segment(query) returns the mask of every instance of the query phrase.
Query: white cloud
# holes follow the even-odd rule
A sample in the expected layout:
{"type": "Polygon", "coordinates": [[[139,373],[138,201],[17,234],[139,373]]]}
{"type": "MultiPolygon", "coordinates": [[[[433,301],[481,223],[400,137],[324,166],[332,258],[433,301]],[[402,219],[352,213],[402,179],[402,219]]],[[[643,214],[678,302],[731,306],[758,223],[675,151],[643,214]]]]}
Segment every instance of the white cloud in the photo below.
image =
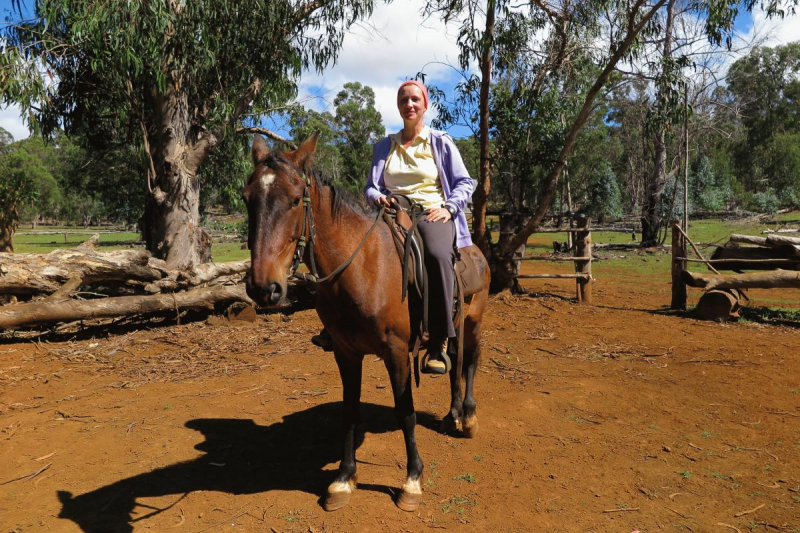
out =
{"type": "MultiPolygon", "coordinates": [[[[376,7],[370,20],[353,28],[345,37],[337,64],[320,75],[306,72],[301,82],[301,95],[316,94],[315,88],[322,87],[322,99],[307,106],[317,109],[331,106],[336,94],[346,82],[357,81],[372,87],[376,95],[376,106],[388,131],[397,130],[402,124],[396,106],[396,91],[401,81],[414,76],[421,71],[426,72],[426,84],[451,84],[455,73],[449,65],[457,64],[459,50],[457,44],[457,26],[448,27],[435,15],[424,20],[422,13],[425,0],[405,0],[387,5],[381,4],[376,7]]],[[[428,121],[435,117],[435,113],[431,109],[427,116],[428,121]]]]}
{"type": "Polygon", "coordinates": [[[753,23],[754,28],[762,28],[767,37],[765,44],[769,46],[774,46],[781,45],[800,40],[800,21],[797,16],[788,15],[782,19],[775,17],[771,20],[767,18],[767,13],[758,6],[753,11],[753,23]]]}
{"type": "Polygon", "coordinates": [[[21,140],[29,137],[30,133],[26,125],[24,125],[20,116],[19,106],[12,105],[5,108],[0,108],[0,127],[8,131],[14,138],[14,140],[21,140]]]}

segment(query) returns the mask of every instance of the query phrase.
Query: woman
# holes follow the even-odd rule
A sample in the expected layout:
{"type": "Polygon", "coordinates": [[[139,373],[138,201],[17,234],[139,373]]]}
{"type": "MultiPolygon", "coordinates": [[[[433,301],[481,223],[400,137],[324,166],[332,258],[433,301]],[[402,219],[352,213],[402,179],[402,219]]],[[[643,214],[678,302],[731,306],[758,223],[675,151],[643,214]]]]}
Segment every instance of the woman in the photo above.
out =
{"type": "Polygon", "coordinates": [[[403,194],[426,209],[418,228],[424,242],[426,264],[429,273],[430,293],[428,360],[422,372],[444,374],[449,363],[443,349],[444,341],[455,336],[452,319],[455,253],[454,246],[462,248],[472,244],[467,222],[463,210],[471,197],[474,186],[455,144],[448,134],[428,128],[423,121],[429,104],[427,88],[420,81],[410,80],[401,84],[397,96],[397,104],[404,127],[399,133],[389,135],[374,145],[372,166],[364,192],[368,202],[389,207],[388,194],[403,194]]]}

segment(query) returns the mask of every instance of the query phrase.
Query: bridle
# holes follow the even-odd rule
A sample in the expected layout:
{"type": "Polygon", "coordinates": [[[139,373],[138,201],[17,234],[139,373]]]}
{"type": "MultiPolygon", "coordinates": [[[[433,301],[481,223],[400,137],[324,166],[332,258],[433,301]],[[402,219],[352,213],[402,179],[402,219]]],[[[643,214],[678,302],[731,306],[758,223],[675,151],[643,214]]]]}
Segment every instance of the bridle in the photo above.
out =
{"type": "Polygon", "coordinates": [[[312,283],[321,283],[329,281],[345,270],[353,261],[382,218],[385,210],[385,206],[381,206],[375,220],[350,257],[332,272],[326,276],[320,278],[314,258],[314,247],[316,236],[316,229],[311,202],[311,181],[306,173],[297,166],[293,165],[302,177],[305,184],[302,197],[303,213],[300,224],[301,226],[288,277],[292,277],[312,283]],[[306,247],[308,247],[309,257],[308,266],[311,274],[302,273],[297,275],[297,271],[305,253],[306,247]]]}

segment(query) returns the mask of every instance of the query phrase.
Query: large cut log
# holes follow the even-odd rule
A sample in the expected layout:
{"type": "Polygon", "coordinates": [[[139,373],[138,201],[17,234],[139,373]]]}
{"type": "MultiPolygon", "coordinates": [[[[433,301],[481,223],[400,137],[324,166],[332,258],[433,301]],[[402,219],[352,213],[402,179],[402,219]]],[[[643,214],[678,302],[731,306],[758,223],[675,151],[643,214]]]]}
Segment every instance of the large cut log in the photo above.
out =
{"type": "Polygon", "coordinates": [[[766,237],[767,244],[771,246],[778,246],[785,245],[800,246],[800,238],[777,235],[771,234],[766,237]]]}
{"type": "Polygon", "coordinates": [[[244,273],[250,268],[250,260],[243,261],[237,261],[221,263],[207,263],[199,265],[188,271],[176,271],[170,272],[168,277],[149,284],[145,286],[145,291],[149,293],[168,292],[174,292],[207,283],[221,277],[244,273]]]}
{"type": "Polygon", "coordinates": [[[725,246],[716,250],[711,257],[717,270],[771,270],[775,269],[800,270],[800,258],[795,257],[792,249],[784,246],[774,248],[762,247],[740,247],[736,246],[730,247],[725,246]]]}
{"type": "Polygon", "coordinates": [[[794,256],[800,256],[800,238],[796,238],[776,235],[769,235],[766,237],[759,237],[734,234],[730,236],[730,242],[752,244],[760,246],[783,247],[794,256]]]}
{"type": "Polygon", "coordinates": [[[730,242],[735,242],[740,243],[751,244],[761,246],[767,246],[767,242],[766,237],[759,237],[746,235],[732,234],[729,239],[730,242]]]}
{"type": "Polygon", "coordinates": [[[172,310],[177,311],[189,309],[213,309],[216,304],[228,304],[239,301],[252,303],[246,294],[244,284],[202,288],[180,293],[143,296],[129,296],[88,300],[67,300],[56,298],[38,302],[0,306],[0,330],[14,329],[24,326],[71,321],[143,315],[172,310]]]}
{"type": "Polygon", "coordinates": [[[800,272],[780,270],[744,274],[728,275],[705,275],[693,273],[685,270],[680,275],[687,285],[698,288],[704,288],[708,290],[721,289],[772,288],[800,288],[800,272]]]}
{"type": "Polygon", "coordinates": [[[698,319],[703,320],[725,321],[739,317],[739,300],[737,294],[730,290],[712,290],[704,293],[701,297],[694,311],[693,316],[698,319]]]}
{"type": "Polygon", "coordinates": [[[58,250],[45,254],[18,254],[0,253],[0,294],[49,294],[54,292],[69,279],[81,278],[84,284],[103,283],[124,283],[130,280],[149,282],[161,279],[165,272],[146,250],[124,250],[105,252],[98,252],[90,246],[82,246],[77,248],[58,250]]]}

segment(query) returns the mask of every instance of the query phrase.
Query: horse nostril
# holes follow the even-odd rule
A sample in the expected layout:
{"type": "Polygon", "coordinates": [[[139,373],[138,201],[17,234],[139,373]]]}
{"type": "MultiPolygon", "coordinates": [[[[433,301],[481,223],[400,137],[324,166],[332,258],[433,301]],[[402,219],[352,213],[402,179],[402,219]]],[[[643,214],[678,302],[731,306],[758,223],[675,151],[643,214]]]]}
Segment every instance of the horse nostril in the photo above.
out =
{"type": "Polygon", "coordinates": [[[281,299],[283,295],[283,290],[280,284],[276,283],[272,283],[267,287],[267,292],[269,296],[269,302],[272,304],[277,304],[281,299]]]}
{"type": "Polygon", "coordinates": [[[252,284],[249,278],[246,281],[246,293],[253,301],[257,303],[262,303],[263,293],[257,285],[252,284]]]}

